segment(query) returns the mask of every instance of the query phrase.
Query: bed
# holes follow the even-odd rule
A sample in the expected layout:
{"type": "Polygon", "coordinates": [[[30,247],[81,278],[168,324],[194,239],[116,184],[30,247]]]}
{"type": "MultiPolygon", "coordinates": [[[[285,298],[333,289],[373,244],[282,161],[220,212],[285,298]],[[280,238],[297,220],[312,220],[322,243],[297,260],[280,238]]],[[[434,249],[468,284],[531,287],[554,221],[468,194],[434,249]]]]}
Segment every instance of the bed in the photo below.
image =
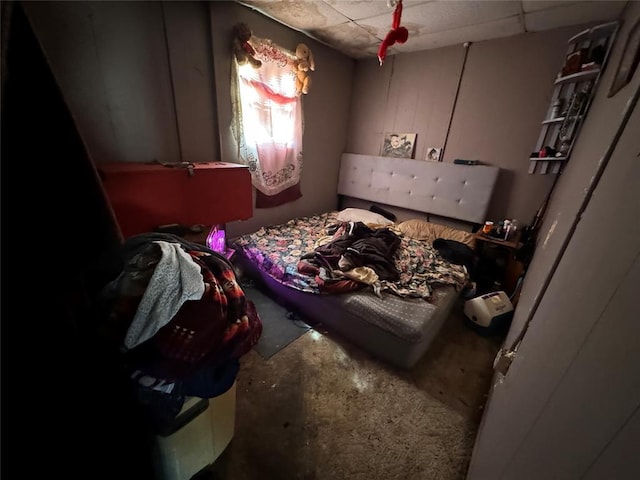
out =
{"type": "Polygon", "coordinates": [[[299,313],[312,324],[320,323],[375,356],[397,367],[409,369],[422,357],[442,326],[469,280],[469,270],[463,261],[451,256],[451,250],[434,247],[434,239],[447,240],[449,246],[473,247],[472,228],[465,230],[426,220],[426,215],[436,215],[473,225],[483,223],[499,168],[486,166],[468,166],[364,155],[343,154],[337,191],[342,198],[353,198],[385,207],[400,207],[414,213],[415,217],[395,221],[365,209],[349,207],[292,219],[279,225],[271,225],[235,239],[231,245],[237,253],[234,261],[244,273],[261,284],[278,302],[299,313]],[[394,267],[397,274],[374,263],[362,261],[363,252],[373,252],[376,260],[386,258],[394,267]]]}

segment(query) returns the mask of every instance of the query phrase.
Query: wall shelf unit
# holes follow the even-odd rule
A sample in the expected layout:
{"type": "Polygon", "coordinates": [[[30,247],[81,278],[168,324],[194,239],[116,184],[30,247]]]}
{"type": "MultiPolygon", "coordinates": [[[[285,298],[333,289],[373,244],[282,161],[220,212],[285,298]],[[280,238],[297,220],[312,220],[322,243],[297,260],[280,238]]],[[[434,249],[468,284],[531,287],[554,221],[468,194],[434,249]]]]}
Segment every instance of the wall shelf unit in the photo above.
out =
{"type": "Polygon", "coordinates": [[[602,73],[604,69],[620,23],[615,21],[599,25],[581,32],[568,40],[568,49],[564,64],[556,77],[552,98],[545,119],[541,121],[541,130],[534,150],[530,156],[529,174],[560,173],[563,167],[569,159],[581,126],[585,119],[602,73]]]}
{"type": "Polygon", "coordinates": [[[544,125],[547,124],[556,123],[560,123],[564,121],[565,119],[564,115],[563,117],[558,117],[545,120],[541,123],[544,125]]]}
{"type": "Polygon", "coordinates": [[[592,68],[592,69],[571,74],[559,77],[555,80],[554,85],[561,85],[569,83],[574,83],[589,80],[597,77],[602,69],[599,68],[592,68]]]}

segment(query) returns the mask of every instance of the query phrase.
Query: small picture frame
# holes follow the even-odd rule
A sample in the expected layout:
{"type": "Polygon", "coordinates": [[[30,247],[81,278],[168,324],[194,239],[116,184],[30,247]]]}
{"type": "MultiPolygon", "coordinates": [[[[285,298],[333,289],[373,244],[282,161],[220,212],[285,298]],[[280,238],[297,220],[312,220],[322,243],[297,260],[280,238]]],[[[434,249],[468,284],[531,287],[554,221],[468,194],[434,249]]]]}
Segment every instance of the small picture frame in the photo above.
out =
{"type": "Polygon", "coordinates": [[[410,159],[414,157],[415,144],[417,135],[416,133],[398,133],[390,132],[385,134],[381,152],[381,156],[389,157],[404,158],[410,159]]]}
{"type": "Polygon", "coordinates": [[[630,32],[623,50],[622,56],[620,60],[612,83],[608,94],[608,98],[612,97],[625,86],[630,82],[640,61],[640,20],[635,23],[630,32]]]}
{"type": "Polygon", "coordinates": [[[441,161],[441,153],[442,149],[440,148],[434,147],[430,147],[428,148],[427,148],[425,160],[437,162],[441,161]]]}

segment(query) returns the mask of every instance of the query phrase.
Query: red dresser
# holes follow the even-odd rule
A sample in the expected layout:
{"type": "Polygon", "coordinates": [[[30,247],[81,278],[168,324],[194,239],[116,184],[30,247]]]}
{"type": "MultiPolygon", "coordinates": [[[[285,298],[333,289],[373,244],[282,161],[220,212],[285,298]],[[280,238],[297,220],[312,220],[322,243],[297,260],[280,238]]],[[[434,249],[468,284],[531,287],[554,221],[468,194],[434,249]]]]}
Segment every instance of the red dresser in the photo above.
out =
{"type": "Polygon", "coordinates": [[[247,166],[232,163],[218,162],[192,164],[193,168],[171,167],[154,164],[119,162],[115,163],[101,163],[96,166],[124,237],[153,231],[158,225],[179,224],[189,227],[200,224],[208,226],[239,220],[244,220],[252,217],[252,189],[250,173],[247,166]]]}

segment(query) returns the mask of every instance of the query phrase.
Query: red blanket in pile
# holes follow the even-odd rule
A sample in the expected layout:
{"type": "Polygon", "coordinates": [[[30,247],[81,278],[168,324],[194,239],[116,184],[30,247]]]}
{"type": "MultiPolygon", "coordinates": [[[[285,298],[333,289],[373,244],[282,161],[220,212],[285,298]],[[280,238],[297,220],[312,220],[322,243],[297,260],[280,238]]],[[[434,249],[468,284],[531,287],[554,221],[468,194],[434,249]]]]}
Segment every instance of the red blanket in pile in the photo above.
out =
{"type": "Polygon", "coordinates": [[[232,266],[227,259],[203,246],[186,242],[176,236],[164,236],[151,235],[148,242],[137,239],[133,247],[126,250],[126,265],[128,284],[121,277],[112,283],[108,290],[110,298],[109,322],[118,329],[119,342],[124,338],[125,330],[134,318],[144,290],[144,281],[148,282],[153,269],[148,267],[154,260],[140,261],[140,252],[155,252],[148,244],[154,240],[177,241],[200,268],[205,286],[202,299],[185,301],[175,315],[149,339],[126,353],[130,366],[155,377],[170,381],[182,379],[201,368],[210,368],[233,359],[237,359],[249,352],[259,339],[262,331],[262,323],[252,302],[246,298],[238,283],[232,266]],[[135,271],[136,265],[142,265],[149,273],[135,271]],[[130,287],[132,277],[137,282],[135,288],[130,287]]]}

